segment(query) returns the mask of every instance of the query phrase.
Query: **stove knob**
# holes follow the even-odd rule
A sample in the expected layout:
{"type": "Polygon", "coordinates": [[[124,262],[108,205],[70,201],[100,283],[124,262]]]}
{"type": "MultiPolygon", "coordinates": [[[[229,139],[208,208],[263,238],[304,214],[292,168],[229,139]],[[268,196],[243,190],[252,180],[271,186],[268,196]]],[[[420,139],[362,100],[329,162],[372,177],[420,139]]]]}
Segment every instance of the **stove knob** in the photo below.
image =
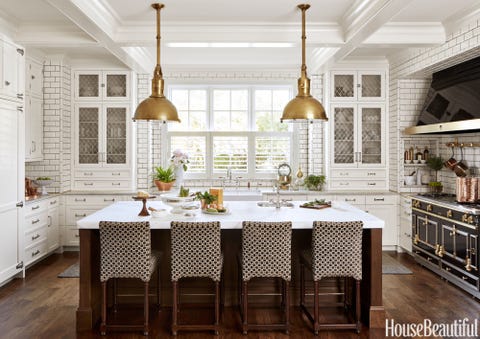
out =
{"type": "Polygon", "coordinates": [[[473,223],[473,217],[474,216],[470,215],[467,220],[468,223],[471,224],[473,223]]]}
{"type": "Polygon", "coordinates": [[[462,217],[462,222],[467,222],[468,216],[467,214],[463,214],[462,217]]]}
{"type": "Polygon", "coordinates": [[[432,205],[428,204],[430,205],[427,205],[427,210],[428,212],[432,211],[433,208],[432,205]]]}
{"type": "Polygon", "coordinates": [[[453,214],[451,210],[448,210],[446,214],[446,215],[448,218],[452,218],[453,214]]]}

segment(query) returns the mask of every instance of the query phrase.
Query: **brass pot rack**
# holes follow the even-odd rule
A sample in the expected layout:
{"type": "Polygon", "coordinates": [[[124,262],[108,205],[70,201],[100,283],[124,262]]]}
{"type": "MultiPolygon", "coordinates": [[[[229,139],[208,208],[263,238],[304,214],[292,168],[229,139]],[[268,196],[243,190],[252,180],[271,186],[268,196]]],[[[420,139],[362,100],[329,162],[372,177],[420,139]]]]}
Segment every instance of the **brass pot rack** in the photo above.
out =
{"type": "Polygon", "coordinates": [[[458,147],[462,148],[471,147],[480,147],[480,143],[465,142],[459,142],[457,138],[455,140],[451,142],[447,142],[446,145],[448,147],[458,147]]]}

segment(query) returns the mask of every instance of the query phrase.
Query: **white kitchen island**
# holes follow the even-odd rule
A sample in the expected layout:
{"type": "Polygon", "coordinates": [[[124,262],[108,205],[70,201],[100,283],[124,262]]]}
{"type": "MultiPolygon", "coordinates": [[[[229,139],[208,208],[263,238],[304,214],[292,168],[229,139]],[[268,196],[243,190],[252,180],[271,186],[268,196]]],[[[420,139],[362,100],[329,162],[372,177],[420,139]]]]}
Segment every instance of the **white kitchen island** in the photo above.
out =
{"type": "MultiPolygon", "coordinates": [[[[299,275],[298,268],[298,253],[310,246],[312,221],[360,221],[364,222],[363,253],[363,274],[361,298],[362,302],[362,319],[365,325],[375,328],[385,327],[385,314],[382,302],[382,274],[381,270],[382,232],[385,223],[376,217],[344,202],[332,202],[332,207],[319,210],[298,207],[303,202],[293,202],[294,208],[284,207],[277,209],[273,207],[259,207],[254,201],[232,201],[227,203],[228,213],[219,215],[205,214],[198,210],[187,211],[196,214],[192,217],[170,213],[158,218],[150,216],[138,216],[143,204],[137,201],[126,202],[122,201],[113,204],[82,219],[77,222],[80,235],[80,281],[79,304],[77,312],[77,331],[92,329],[99,320],[101,295],[99,275],[99,234],[98,230],[100,221],[149,221],[152,231],[152,247],[164,253],[161,266],[162,274],[162,300],[165,305],[171,305],[170,260],[170,221],[220,221],[222,230],[222,246],[225,259],[224,270],[225,302],[228,306],[236,303],[237,279],[236,255],[240,249],[242,221],[291,221],[293,230],[292,247],[292,303],[298,304],[299,275]]],[[[157,209],[172,209],[159,201],[147,201],[147,206],[157,209]]]]}

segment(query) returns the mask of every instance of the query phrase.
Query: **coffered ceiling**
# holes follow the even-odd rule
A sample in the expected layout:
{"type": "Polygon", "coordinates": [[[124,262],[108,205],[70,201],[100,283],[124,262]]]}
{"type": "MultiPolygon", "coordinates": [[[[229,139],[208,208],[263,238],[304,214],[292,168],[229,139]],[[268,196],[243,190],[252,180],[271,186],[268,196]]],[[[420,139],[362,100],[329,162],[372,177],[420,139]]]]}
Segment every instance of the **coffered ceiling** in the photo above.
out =
{"type": "MultiPolygon", "coordinates": [[[[291,0],[202,0],[164,0],[165,7],[162,11],[162,65],[164,69],[186,68],[271,69],[285,68],[297,69],[300,63],[300,51],[301,13],[296,7],[298,3],[291,0]]],[[[151,1],[137,0],[2,0],[0,4],[0,26],[19,43],[29,48],[36,48],[47,54],[63,54],[73,61],[89,59],[120,62],[141,73],[152,73],[155,57],[155,11],[150,7],[151,1]]],[[[311,8],[307,12],[307,63],[311,72],[316,72],[347,59],[379,60],[410,47],[432,46],[444,42],[448,33],[458,28],[458,23],[480,15],[480,1],[474,0],[311,0],[311,8]]]]}

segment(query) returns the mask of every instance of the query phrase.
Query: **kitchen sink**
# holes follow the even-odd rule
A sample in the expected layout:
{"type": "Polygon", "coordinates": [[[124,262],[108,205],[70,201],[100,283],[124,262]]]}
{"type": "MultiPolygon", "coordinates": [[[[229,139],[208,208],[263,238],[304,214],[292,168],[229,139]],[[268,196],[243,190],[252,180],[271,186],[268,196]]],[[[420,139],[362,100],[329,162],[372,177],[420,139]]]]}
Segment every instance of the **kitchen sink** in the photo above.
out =
{"type": "Polygon", "coordinates": [[[272,207],[279,208],[284,207],[293,208],[294,206],[295,205],[291,202],[283,201],[277,202],[279,203],[272,201],[259,201],[261,202],[257,202],[257,206],[262,207],[272,207]]]}

